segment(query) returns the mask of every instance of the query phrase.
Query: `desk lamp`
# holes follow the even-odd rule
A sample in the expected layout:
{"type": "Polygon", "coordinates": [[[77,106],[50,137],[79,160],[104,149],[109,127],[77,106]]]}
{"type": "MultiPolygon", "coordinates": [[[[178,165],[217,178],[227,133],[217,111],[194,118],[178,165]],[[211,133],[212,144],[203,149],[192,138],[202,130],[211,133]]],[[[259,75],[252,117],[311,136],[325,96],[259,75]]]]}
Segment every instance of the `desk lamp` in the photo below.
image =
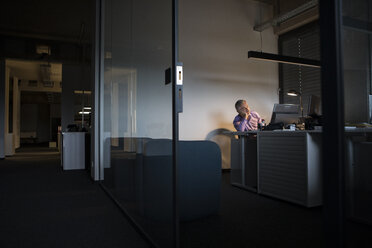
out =
{"type": "Polygon", "coordinates": [[[294,90],[289,90],[287,93],[288,96],[299,96],[300,101],[301,117],[303,117],[303,106],[302,99],[302,95],[301,93],[294,90]]]}

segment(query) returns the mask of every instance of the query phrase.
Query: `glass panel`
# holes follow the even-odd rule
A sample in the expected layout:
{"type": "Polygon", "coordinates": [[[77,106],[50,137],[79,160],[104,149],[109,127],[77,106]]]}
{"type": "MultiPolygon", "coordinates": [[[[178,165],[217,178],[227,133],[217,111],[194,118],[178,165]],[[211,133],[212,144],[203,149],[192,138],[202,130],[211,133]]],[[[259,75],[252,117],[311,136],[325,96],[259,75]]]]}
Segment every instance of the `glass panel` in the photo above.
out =
{"type": "MultiPolygon", "coordinates": [[[[256,126],[263,118],[269,124],[275,104],[279,101],[278,87],[279,83],[278,62],[253,60],[247,58],[247,51],[262,48],[263,52],[278,54],[278,38],[271,27],[262,31],[262,41],[259,32],[254,30],[254,25],[272,18],[272,6],[259,1],[244,1],[237,5],[235,1],[211,1],[182,1],[180,15],[180,60],[185,65],[184,100],[184,111],[180,116],[180,161],[179,165],[180,189],[180,233],[181,247],[295,247],[299,244],[308,247],[322,247],[321,178],[321,131],[291,131],[287,130],[263,131],[256,130],[256,126]],[[238,114],[234,105],[238,99],[245,99],[251,110],[252,133],[237,132],[232,120],[237,119],[237,125],[244,121],[242,112],[238,114]]],[[[319,69],[309,70],[303,66],[302,75],[303,82],[316,81],[313,86],[320,90],[319,69]]],[[[301,48],[313,48],[314,52],[305,58],[319,59],[319,41],[312,42],[304,35],[301,48]]],[[[303,85],[303,92],[308,93],[311,85],[303,85]]],[[[292,78],[293,85],[299,87],[300,81],[292,78]]],[[[301,115],[295,105],[297,121],[301,115]]],[[[285,115],[286,110],[278,111],[278,116],[285,115]]],[[[294,1],[279,1],[284,5],[294,1]]],[[[298,104],[299,98],[292,97],[298,104]]],[[[291,56],[300,56],[298,52],[291,56]]],[[[299,47],[297,38],[295,44],[299,47]]],[[[306,50],[301,50],[305,55],[306,50]]],[[[311,124],[315,124],[315,118],[311,124]]]]}
{"type": "Polygon", "coordinates": [[[165,85],[164,71],[172,65],[172,4],[171,0],[154,1],[146,0],[106,0],[105,4],[104,35],[105,39],[104,62],[103,120],[104,156],[104,185],[119,203],[159,247],[171,247],[173,238],[172,177],[172,92],[171,85],[165,85]]]}
{"type": "Polygon", "coordinates": [[[372,147],[372,135],[371,112],[372,108],[371,85],[371,44],[372,4],[369,0],[359,0],[357,1],[343,0],[343,15],[344,25],[342,31],[343,36],[342,40],[343,44],[344,70],[344,83],[345,131],[346,150],[345,163],[346,202],[345,223],[345,239],[346,247],[362,247],[369,242],[372,234],[372,161],[371,157],[372,147]]]}

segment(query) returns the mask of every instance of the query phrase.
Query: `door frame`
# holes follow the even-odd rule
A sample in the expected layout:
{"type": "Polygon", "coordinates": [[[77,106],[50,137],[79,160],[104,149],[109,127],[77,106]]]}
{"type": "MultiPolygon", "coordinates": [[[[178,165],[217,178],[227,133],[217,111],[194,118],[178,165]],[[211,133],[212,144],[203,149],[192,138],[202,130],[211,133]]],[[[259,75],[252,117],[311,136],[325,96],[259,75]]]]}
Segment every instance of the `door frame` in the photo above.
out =
{"type": "Polygon", "coordinates": [[[325,247],[344,247],[343,235],[344,231],[345,187],[344,171],[345,165],[345,155],[344,118],[344,93],[343,70],[342,31],[342,1],[336,0],[330,0],[328,1],[319,1],[320,34],[321,40],[321,67],[322,89],[322,111],[324,119],[323,130],[323,143],[322,147],[323,157],[323,220],[325,247]]]}

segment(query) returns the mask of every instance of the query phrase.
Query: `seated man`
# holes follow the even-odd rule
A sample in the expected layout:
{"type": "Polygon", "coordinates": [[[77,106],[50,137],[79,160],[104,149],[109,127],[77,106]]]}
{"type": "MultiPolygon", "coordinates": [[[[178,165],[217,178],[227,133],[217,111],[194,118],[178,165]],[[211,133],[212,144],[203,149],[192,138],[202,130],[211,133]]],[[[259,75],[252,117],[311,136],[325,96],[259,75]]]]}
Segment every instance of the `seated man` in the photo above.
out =
{"type": "Polygon", "coordinates": [[[244,100],[238,100],[235,104],[236,111],[239,113],[234,119],[233,124],[237,131],[246,131],[257,130],[260,123],[261,126],[261,124],[262,120],[258,113],[254,111],[250,111],[250,109],[246,101],[244,100]]]}

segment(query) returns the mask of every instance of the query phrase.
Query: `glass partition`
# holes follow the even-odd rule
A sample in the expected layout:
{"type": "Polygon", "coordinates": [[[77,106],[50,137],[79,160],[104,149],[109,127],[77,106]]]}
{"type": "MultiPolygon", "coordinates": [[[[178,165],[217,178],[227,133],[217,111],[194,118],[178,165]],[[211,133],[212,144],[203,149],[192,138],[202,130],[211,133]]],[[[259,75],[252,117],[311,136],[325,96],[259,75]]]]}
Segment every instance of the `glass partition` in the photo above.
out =
{"type": "Polygon", "coordinates": [[[345,196],[344,231],[346,235],[344,237],[345,247],[362,247],[369,243],[372,232],[372,158],[370,154],[372,153],[372,133],[371,114],[372,108],[371,85],[371,78],[372,38],[371,34],[372,16],[372,3],[368,0],[360,0],[356,1],[346,0],[342,0],[342,6],[343,24],[342,29],[343,61],[344,93],[345,125],[345,175],[345,196]]]}
{"type": "MultiPolygon", "coordinates": [[[[304,111],[305,125],[298,105],[293,128],[284,130],[282,125],[271,125],[272,130],[261,131],[259,127],[263,119],[269,124],[275,106],[279,103],[279,94],[284,90],[297,90],[302,94],[306,109],[311,95],[321,96],[320,68],[310,68],[299,65],[287,65],[283,75],[278,70],[278,62],[248,59],[247,52],[261,50],[268,53],[319,60],[320,54],[318,21],[310,24],[311,29],[302,26],[299,34],[297,22],[288,34],[296,40],[286,46],[296,51],[290,54],[287,49],[279,49],[277,30],[280,26],[264,28],[261,33],[257,31],[258,24],[276,17],[272,11],[283,10],[282,17],[306,1],[277,1],[272,5],[258,1],[245,1],[238,4],[233,1],[182,1],[180,11],[180,60],[184,65],[184,111],[180,116],[180,160],[179,164],[180,234],[181,247],[187,248],[200,247],[321,247],[323,243],[322,230],[322,190],[321,159],[322,133],[315,116],[311,120],[310,111],[304,111]],[[243,105],[238,99],[245,99],[250,111],[243,105]],[[241,107],[245,107],[243,114],[236,111],[241,107]],[[246,127],[236,132],[239,126],[246,127]],[[285,81],[281,87],[280,80],[285,81]]],[[[301,105],[300,96],[286,99],[283,103],[295,103],[301,105]]],[[[286,111],[276,111],[283,115],[286,111]]]]}
{"type": "Polygon", "coordinates": [[[151,241],[159,247],[171,247],[174,239],[172,168],[172,85],[165,85],[164,71],[172,65],[172,0],[155,1],[143,0],[106,0],[104,8],[104,73],[103,112],[103,132],[101,136],[104,140],[103,153],[104,159],[104,178],[103,185],[151,241]]]}

